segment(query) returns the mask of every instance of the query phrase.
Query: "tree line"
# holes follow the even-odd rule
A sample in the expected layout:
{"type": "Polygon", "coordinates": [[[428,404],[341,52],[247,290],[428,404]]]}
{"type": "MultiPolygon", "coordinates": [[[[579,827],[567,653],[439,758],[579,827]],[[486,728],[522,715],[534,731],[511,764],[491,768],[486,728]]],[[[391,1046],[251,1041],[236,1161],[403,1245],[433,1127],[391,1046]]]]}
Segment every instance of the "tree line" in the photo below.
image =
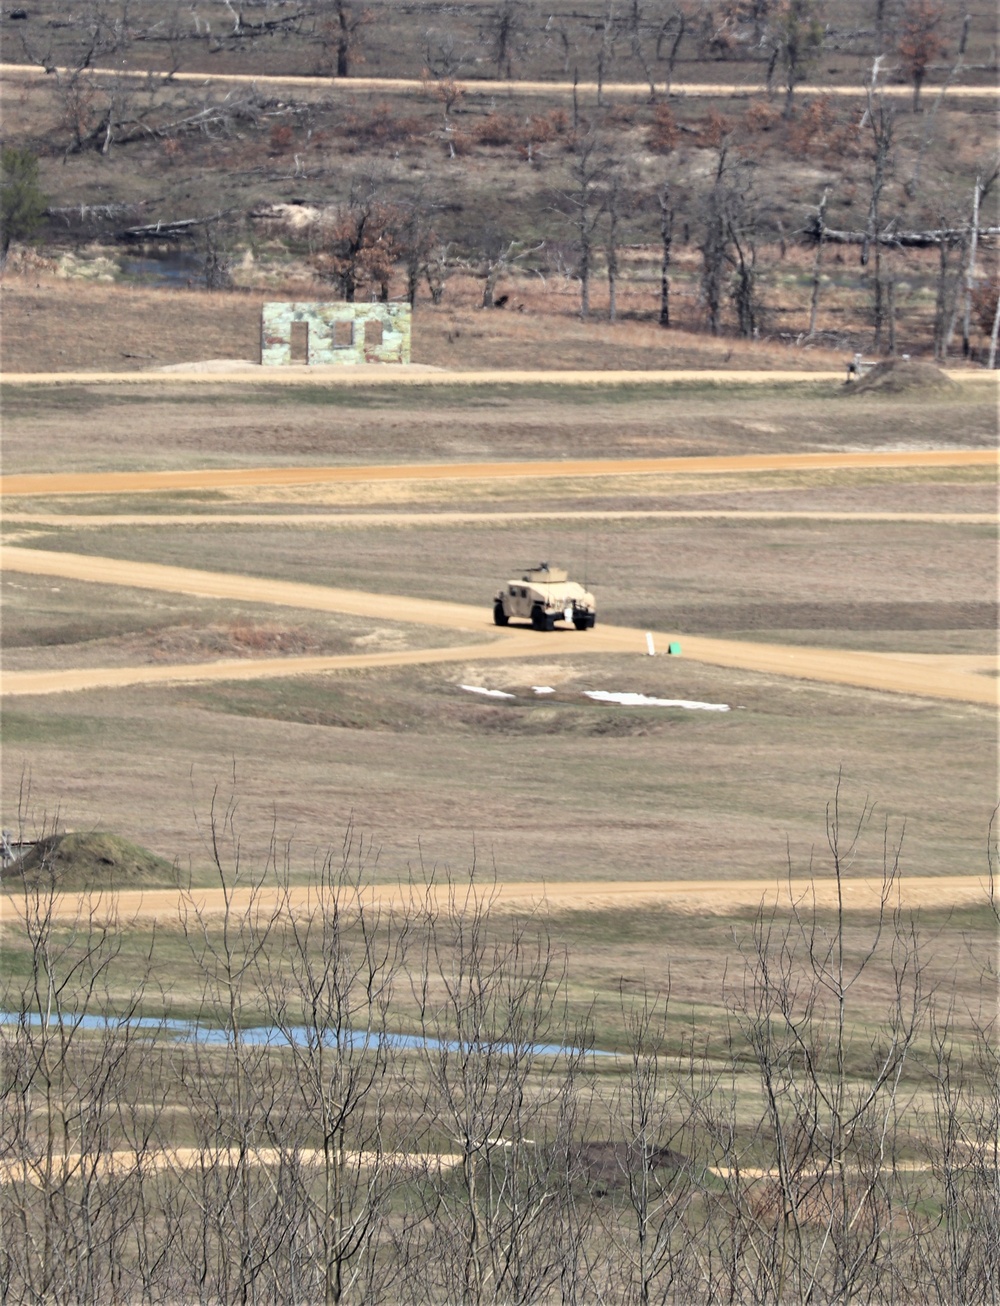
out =
{"type": "Polygon", "coordinates": [[[972,18],[951,13],[940,0],[866,0],[848,14],[819,0],[600,0],[558,12],[528,0],[496,0],[492,3],[411,4],[401,16],[384,0],[209,0],[187,11],[168,6],[138,6],[134,0],[81,0],[70,23],[62,10],[13,9],[11,34],[31,61],[53,69],[60,64],[92,69],[103,62],[126,63],[139,50],[166,52],[172,72],[180,71],[205,53],[274,58],[294,47],[302,73],[346,78],[367,71],[367,55],[389,24],[405,44],[394,51],[393,72],[416,77],[426,68],[435,76],[516,80],[520,77],[581,78],[603,85],[616,80],[645,81],[652,99],[669,92],[679,64],[753,63],[766,83],[782,85],[787,105],[825,52],[891,56],[913,87],[915,108],[929,71],[938,69],[958,31],[964,47],[972,18]]]}
{"type": "MultiPolygon", "coordinates": [[[[620,106],[609,103],[598,80],[597,103],[531,113],[495,107],[483,116],[464,113],[472,66],[450,44],[427,49],[422,88],[441,111],[433,136],[452,159],[473,151],[511,150],[532,173],[542,211],[525,231],[510,215],[442,222],[444,207],[424,183],[400,200],[400,180],[386,185],[384,155],[427,134],[426,124],[380,105],[331,118],[366,162],[343,195],[319,200],[322,214],[308,234],[308,255],[318,275],[346,299],[388,296],[401,275],[411,304],[424,285],[433,304],[441,303],[449,273],[459,269],[481,277],[484,308],[507,300],[497,284],[513,269],[569,275],[578,285],[580,317],[591,317],[593,279],[605,276],[608,318],[618,317],[627,246],[642,244],[659,259],[657,321],[666,329],[678,322],[671,301],[678,253],[692,243],[698,255],[695,318],[713,334],[766,335],[776,322],[767,287],[787,242],[815,247],[807,330],[790,333],[800,344],[823,338],[830,245],[856,244],[873,353],[899,352],[900,288],[911,276],[898,254],[921,243],[938,253],[929,339],[936,361],[972,353],[977,326],[989,342],[988,361],[996,362],[1000,304],[995,268],[984,277],[980,262],[995,240],[996,159],[983,158],[967,195],[929,189],[924,173],[944,94],[965,68],[969,22],[957,30],[929,0],[896,5],[876,0],[869,35],[879,51],[868,76],[866,109],[847,121],[825,97],[792,101],[822,47],[826,31],[811,0],[734,1],[698,12],[713,19],[718,42],[768,54],[768,85],[785,85],[782,105],[758,99],[741,115],[711,109],[697,126],[681,117],[666,84],[650,77],[647,135],[624,148],[620,106]],[[860,159],[865,176],[825,181],[811,208],[788,220],[787,203],[762,165],[762,153],[772,137],[780,151],[809,160],[860,159]],[[901,151],[896,107],[883,93],[887,58],[902,60],[914,75],[914,110],[922,109],[921,88],[934,61],[947,56],[947,78],[925,114],[916,145],[901,151]],[[854,230],[827,221],[828,209],[857,189],[868,214],[854,230]],[[911,226],[914,200],[921,205],[921,225],[911,226]],[[704,156],[704,167],[691,165],[692,149],[704,156]]],[[[140,79],[127,71],[128,53],[137,47],[141,19],[110,0],[92,0],[80,28],[89,38],[71,66],[51,64],[51,52],[24,42],[31,57],[52,71],[60,148],[67,156],[155,142],[172,170],[190,143],[265,137],[274,160],[293,158],[295,185],[330,189],[332,164],[309,165],[330,126],[320,105],[263,95],[257,87],[192,92],[172,82],[172,69],[140,79]],[[111,59],[122,71],[94,72],[111,59]]],[[[230,284],[241,215],[229,210],[119,226],[114,235],[131,241],[196,234],[205,247],[205,283],[215,289],[230,284]]],[[[609,41],[667,63],[690,18],[682,6],[636,2],[601,10],[609,41]]],[[[369,24],[358,5],[277,6],[265,3],[224,5],[233,32],[311,31],[317,23],[358,42],[369,24]]],[[[39,192],[30,179],[30,151],[11,145],[3,172],[3,249],[37,225],[39,192]]],[[[475,8],[496,64],[515,69],[518,42],[527,41],[539,16],[531,5],[504,2],[475,8]]],[[[52,208],[50,221],[83,224],[83,209],[52,208]]]]}

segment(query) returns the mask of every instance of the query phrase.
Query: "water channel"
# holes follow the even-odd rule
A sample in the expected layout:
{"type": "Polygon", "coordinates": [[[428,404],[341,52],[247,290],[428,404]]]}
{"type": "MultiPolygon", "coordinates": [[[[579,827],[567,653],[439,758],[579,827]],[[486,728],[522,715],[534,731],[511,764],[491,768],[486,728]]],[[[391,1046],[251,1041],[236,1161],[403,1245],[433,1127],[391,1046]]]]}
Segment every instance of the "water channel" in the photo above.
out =
{"type": "MultiPolygon", "coordinates": [[[[610,1056],[614,1053],[549,1044],[516,1045],[511,1043],[480,1041],[466,1043],[384,1031],[320,1031],[303,1026],[260,1025],[240,1029],[238,1038],[244,1046],[265,1047],[309,1047],[321,1045],[349,1050],[379,1049],[445,1051],[452,1053],[479,1051],[509,1056],[515,1053],[542,1056],[610,1056]]],[[[235,1040],[232,1030],[174,1018],[140,1017],[122,1018],[96,1014],[75,1015],[64,1014],[47,1018],[49,1027],[56,1028],[61,1024],[72,1030],[105,1033],[134,1033],[152,1038],[163,1036],[176,1041],[203,1046],[234,1046],[235,1040]]],[[[37,1013],[23,1014],[0,1010],[0,1026],[27,1024],[33,1028],[42,1028],[43,1020],[37,1013]]]]}

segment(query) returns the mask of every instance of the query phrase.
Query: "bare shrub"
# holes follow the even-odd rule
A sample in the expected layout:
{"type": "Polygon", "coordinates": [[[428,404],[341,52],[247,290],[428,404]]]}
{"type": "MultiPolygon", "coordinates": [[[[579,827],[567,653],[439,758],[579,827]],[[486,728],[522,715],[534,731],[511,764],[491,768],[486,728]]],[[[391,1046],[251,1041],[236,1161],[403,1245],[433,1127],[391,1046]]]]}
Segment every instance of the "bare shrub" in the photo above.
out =
{"type": "MultiPolygon", "coordinates": [[[[143,933],[99,894],[63,901],[54,873],[22,884],[4,903],[19,932],[5,943],[0,1026],[0,1291],[9,1303],[197,1302],[308,1303],[623,1303],[878,1301],[995,1302],[1000,1231],[1000,1059],[997,1047],[997,965],[992,947],[974,952],[982,997],[963,1009],[947,968],[933,960],[933,933],[900,906],[900,842],[866,803],[849,819],[839,787],[827,814],[827,852],[809,871],[834,883],[837,909],[822,912],[811,897],[760,910],[736,932],[743,960],[725,980],[725,1006],[711,1019],[676,1010],[669,988],[641,987],[617,1007],[615,1049],[592,1054],[588,1011],[543,920],[497,912],[493,877],[480,872],[400,886],[397,909],[379,910],[369,889],[378,871],[375,851],[349,826],[341,846],[304,871],[275,836],[255,861],[242,846],[236,795],[215,799],[204,831],[215,884],[183,891],[179,919],[143,933]],[[870,855],[869,840],[877,842],[883,873],[874,911],[858,919],[844,907],[846,884],[870,855]],[[183,1011],[170,1008],[183,981],[183,1011]]],[[[990,927],[1000,924],[992,831],[987,864],[990,927]]]]}

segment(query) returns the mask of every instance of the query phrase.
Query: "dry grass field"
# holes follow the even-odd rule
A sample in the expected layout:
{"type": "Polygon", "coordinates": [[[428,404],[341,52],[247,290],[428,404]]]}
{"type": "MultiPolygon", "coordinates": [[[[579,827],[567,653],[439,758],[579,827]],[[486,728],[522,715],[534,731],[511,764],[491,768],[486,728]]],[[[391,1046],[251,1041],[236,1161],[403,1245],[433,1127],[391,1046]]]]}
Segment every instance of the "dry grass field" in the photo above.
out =
{"type": "MultiPolygon", "coordinates": [[[[300,844],[297,876],[351,818],[382,848],[377,875],[390,880],[421,864],[463,868],[476,852],[504,878],[609,879],[774,876],[788,840],[800,859],[822,839],[823,813],[839,770],[857,802],[869,796],[906,829],[906,869],[922,875],[975,872],[994,795],[993,727],[990,710],[794,681],[661,658],[566,654],[556,659],[355,672],[243,684],[145,688],[10,700],[5,715],[5,812],[15,807],[22,770],[30,770],[35,804],[77,829],[106,825],[203,875],[205,850],[195,823],[216,783],[237,767],[249,847],[261,847],[271,825],[300,844]],[[588,688],[730,704],[730,714],[610,706],[585,699],[588,688]],[[495,702],[460,690],[461,683],[503,690],[516,697],[495,702]],[[557,690],[547,702],[531,686],[557,690]]],[[[595,587],[603,621],[670,633],[888,652],[990,654],[996,645],[995,476],[988,466],[502,481],[391,482],[10,500],[4,539],[22,545],[483,606],[509,571],[544,557],[565,562],[595,587]]],[[[991,446],[996,420],[990,391],[977,387],[862,398],[828,382],[803,387],[683,387],[423,389],[135,390],[113,386],[8,388],[4,399],[7,472],[545,459],[991,446]]],[[[411,626],[109,588],[10,573],[4,578],[6,665],[11,671],[427,647],[455,637],[411,626]]],[[[116,292],[95,291],[97,314],[116,292]]],[[[576,328],[558,346],[572,351],[576,328]]]]}
{"type": "Polygon", "coordinates": [[[15,242],[0,271],[3,496],[0,964],[0,1295],[6,1304],[215,1301],[348,1306],[877,1301],[997,1306],[1000,1074],[997,1052],[997,390],[986,360],[998,253],[988,233],[967,268],[973,187],[984,228],[996,223],[995,14],[955,4],[579,4],[559,14],[532,0],[397,3],[127,0],[38,1],[5,14],[3,84],[5,167],[36,168],[46,211],[33,248],[15,242]],[[341,297],[338,245],[356,218],[384,226],[361,268],[357,299],[414,297],[414,369],[372,378],[260,373],[261,303],[341,297]],[[498,585],[544,557],[595,590],[596,630],[495,629],[490,604],[498,585]],[[922,105],[911,97],[913,23],[930,39],[922,105]],[[897,356],[860,385],[842,383],[854,352],[897,356]],[[194,220],[178,240],[131,239],[127,226],[194,220]],[[783,57],[806,50],[793,102],[783,105],[783,57]],[[939,248],[898,244],[898,232],[946,227],[939,248]],[[664,237],[669,251],[670,328],[659,327],[664,237]],[[589,320],[580,320],[585,236],[591,243],[589,320]],[[815,220],[855,235],[815,247],[815,220]],[[864,99],[876,52],[882,94],[864,99]]]}

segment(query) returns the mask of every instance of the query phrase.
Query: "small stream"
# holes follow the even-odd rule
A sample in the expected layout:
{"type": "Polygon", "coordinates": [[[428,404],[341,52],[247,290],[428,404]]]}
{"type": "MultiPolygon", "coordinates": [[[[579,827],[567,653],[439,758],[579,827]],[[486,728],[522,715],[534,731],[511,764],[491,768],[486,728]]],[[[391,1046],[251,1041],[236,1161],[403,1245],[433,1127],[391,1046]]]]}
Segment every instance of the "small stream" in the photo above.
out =
{"type": "Polygon", "coordinates": [[[169,249],[162,251],[146,251],[120,255],[117,261],[123,277],[147,285],[172,288],[185,288],[190,284],[203,285],[205,262],[204,254],[192,250],[169,249]]]}
{"type": "MultiPolygon", "coordinates": [[[[376,1049],[445,1051],[455,1053],[477,1050],[494,1052],[504,1055],[529,1052],[537,1056],[584,1055],[582,1049],[553,1044],[518,1046],[508,1043],[467,1043],[382,1031],[328,1031],[322,1035],[322,1046],[352,1050],[376,1049]]],[[[169,1018],[135,1017],[127,1019],[93,1014],[78,1016],[63,1013],[61,1023],[69,1028],[91,1032],[134,1033],[149,1037],[164,1036],[175,1041],[205,1046],[233,1046],[235,1040],[230,1030],[200,1023],[169,1018]]],[[[240,1040],[246,1047],[315,1047],[320,1042],[316,1029],[303,1026],[283,1028],[273,1025],[247,1026],[240,1031],[240,1040]]],[[[9,1026],[24,1023],[39,1029],[43,1022],[38,1013],[22,1014],[0,1010],[0,1025],[9,1026]]],[[[47,1022],[50,1027],[59,1027],[60,1018],[52,1015],[47,1022]]],[[[614,1054],[592,1050],[585,1055],[609,1056],[614,1054]]]]}

